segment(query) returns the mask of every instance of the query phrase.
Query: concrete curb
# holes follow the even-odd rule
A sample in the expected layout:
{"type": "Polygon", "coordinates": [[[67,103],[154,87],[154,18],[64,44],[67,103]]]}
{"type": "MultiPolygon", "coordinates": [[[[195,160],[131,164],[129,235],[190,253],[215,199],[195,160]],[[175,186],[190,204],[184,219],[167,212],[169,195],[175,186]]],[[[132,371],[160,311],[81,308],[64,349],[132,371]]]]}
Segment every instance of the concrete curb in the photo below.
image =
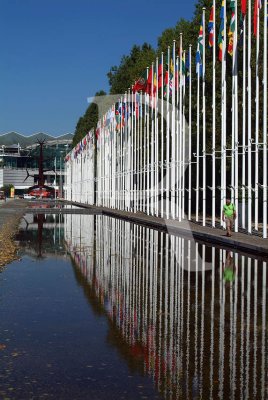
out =
{"type": "Polygon", "coordinates": [[[156,217],[140,214],[104,208],[104,207],[93,206],[81,203],[62,201],[62,203],[72,205],[90,210],[96,214],[101,214],[121,219],[141,225],[166,232],[175,235],[183,236],[190,239],[192,238],[200,243],[222,248],[233,251],[235,250],[246,255],[253,255],[266,261],[268,261],[268,239],[264,239],[240,233],[235,234],[230,238],[226,236],[224,231],[218,228],[204,227],[190,223],[190,230],[180,225],[184,224],[177,221],[171,221],[156,217]]]}

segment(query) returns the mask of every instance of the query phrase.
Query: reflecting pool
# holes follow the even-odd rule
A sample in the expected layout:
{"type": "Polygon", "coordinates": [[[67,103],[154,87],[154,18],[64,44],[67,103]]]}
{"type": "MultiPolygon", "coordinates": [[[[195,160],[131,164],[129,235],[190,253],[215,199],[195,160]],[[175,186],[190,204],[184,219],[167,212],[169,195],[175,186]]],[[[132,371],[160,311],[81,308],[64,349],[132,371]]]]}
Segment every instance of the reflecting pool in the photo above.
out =
{"type": "Polygon", "coordinates": [[[267,350],[268,344],[266,307],[267,303],[267,263],[241,254],[203,245],[196,242],[109,217],[77,214],[33,216],[29,214],[23,219],[19,236],[22,259],[8,266],[0,275],[0,398],[21,399],[106,399],[108,395],[115,399],[268,399],[267,350]]]}

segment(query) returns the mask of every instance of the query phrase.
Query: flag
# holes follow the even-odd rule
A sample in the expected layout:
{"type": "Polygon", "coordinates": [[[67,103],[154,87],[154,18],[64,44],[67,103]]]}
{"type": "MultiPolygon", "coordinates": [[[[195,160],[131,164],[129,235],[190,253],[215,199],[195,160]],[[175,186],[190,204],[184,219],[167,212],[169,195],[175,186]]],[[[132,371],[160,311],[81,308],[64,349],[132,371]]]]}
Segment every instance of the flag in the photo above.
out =
{"type": "Polygon", "coordinates": [[[168,81],[168,70],[166,70],[164,80],[164,96],[166,99],[167,95],[168,81]]]}
{"type": "Polygon", "coordinates": [[[242,13],[242,11],[240,15],[239,26],[239,35],[238,46],[242,46],[243,45],[244,37],[244,17],[242,13]]]}
{"type": "Polygon", "coordinates": [[[147,86],[147,76],[146,70],[135,83],[133,89],[133,91],[134,93],[140,91],[145,91],[147,86]]]}
{"type": "Polygon", "coordinates": [[[255,0],[254,7],[254,28],[253,32],[255,37],[257,36],[257,32],[258,26],[257,28],[257,23],[258,9],[259,11],[262,7],[262,3],[261,0],[255,0]]]}
{"type": "Polygon", "coordinates": [[[202,59],[204,47],[203,32],[203,15],[202,17],[199,32],[197,49],[196,56],[196,73],[200,75],[204,74],[203,73],[202,59]]]}
{"type": "Polygon", "coordinates": [[[155,96],[157,89],[157,75],[155,71],[154,76],[153,89],[153,93],[155,96]]]}
{"type": "Polygon", "coordinates": [[[246,15],[247,5],[247,0],[241,0],[241,12],[244,17],[246,15]]]}
{"type": "Polygon", "coordinates": [[[151,67],[149,73],[146,86],[146,90],[145,90],[147,94],[151,95],[152,86],[153,80],[153,67],[151,67]]]}
{"type": "Polygon", "coordinates": [[[186,75],[186,81],[189,81],[190,73],[190,52],[188,52],[186,59],[185,65],[186,75]]]}
{"type": "Polygon", "coordinates": [[[210,48],[212,48],[214,44],[214,8],[212,5],[209,20],[208,27],[208,31],[209,35],[208,44],[210,48]]]}
{"type": "Polygon", "coordinates": [[[220,13],[220,18],[221,20],[224,19],[224,9],[225,5],[224,0],[222,0],[222,3],[220,13]]]}
{"type": "Polygon", "coordinates": [[[235,13],[233,10],[232,13],[230,24],[228,35],[229,39],[228,48],[228,52],[232,57],[233,53],[233,42],[234,38],[235,24],[235,13]]]}
{"type": "Polygon", "coordinates": [[[219,55],[219,60],[222,61],[222,47],[224,35],[224,18],[221,18],[221,22],[219,32],[218,39],[219,55]]]}
{"type": "Polygon", "coordinates": [[[201,55],[199,49],[197,49],[196,56],[196,72],[197,74],[202,75],[203,68],[202,67],[202,62],[201,55]]]}
{"type": "Polygon", "coordinates": [[[204,42],[203,33],[203,15],[202,17],[200,27],[198,39],[198,49],[200,53],[201,58],[203,55],[204,42]]]}
{"type": "Polygon", "coordinates": [[[158,68],[158,88],[161,88],[162,86],[162,82],[163,70],[163,66],[161,61],[158,68]]]}

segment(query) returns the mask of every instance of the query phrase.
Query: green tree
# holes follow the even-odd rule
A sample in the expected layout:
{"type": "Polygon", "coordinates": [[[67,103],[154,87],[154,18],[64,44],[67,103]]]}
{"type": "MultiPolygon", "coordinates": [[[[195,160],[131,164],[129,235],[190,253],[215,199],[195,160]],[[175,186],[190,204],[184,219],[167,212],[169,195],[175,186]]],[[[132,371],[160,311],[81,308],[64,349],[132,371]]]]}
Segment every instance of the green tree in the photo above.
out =
{"type": "MultiPolygon", "coordinates": [[[[73,139],[73,147],[92,129],[96,129],[97,124],[99,117],[99,110],[97,102],[99,101],[93,102],[96,100],[94,99],[90,105],[88,107],[85,113],[82,117],[80,117],[77,123],[74,136],[73,139]]],[[[101,96],[105,96],[106,92],[102,90],[95,94],[95,98],[101,96]]]]}
{"type": "Polygon", "coordinates": [[[145,43],[141,46],[134,45],[131,50],[130,54],[122,57],[121,61],[119,66],[113,66],[107,74],[110,86],[110,94],[118,94],[125,93],[134,83],[152,62],[155,61],[156,53],[152,46],[147,43],[145,43]]]}

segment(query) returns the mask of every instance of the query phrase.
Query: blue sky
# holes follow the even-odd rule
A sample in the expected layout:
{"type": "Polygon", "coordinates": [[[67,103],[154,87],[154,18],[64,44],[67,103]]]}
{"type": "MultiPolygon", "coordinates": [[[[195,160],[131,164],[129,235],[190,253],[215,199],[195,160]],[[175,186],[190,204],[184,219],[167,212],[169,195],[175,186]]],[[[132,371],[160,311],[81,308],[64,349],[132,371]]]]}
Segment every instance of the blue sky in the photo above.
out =
{"type": "Polygon", "coordinates": [[[164,29],[174,26],[180,18],[191,19],[194,9],[194,0],[183,1],[179,0],[150,0],[120,1],[113,2],[106,0],[0,0],[0,134],[13,130],[27,135],[42,131],[57,136],[64,133],[74,131],[78,119],[87,109],[87,98],[94,95],[100,89],[109,90],[106,74],[112,65],[118,65],[123,54],[128,54],[133,44],[141,44],[146,41],[156,47],[158,37],[164,29]]]}

